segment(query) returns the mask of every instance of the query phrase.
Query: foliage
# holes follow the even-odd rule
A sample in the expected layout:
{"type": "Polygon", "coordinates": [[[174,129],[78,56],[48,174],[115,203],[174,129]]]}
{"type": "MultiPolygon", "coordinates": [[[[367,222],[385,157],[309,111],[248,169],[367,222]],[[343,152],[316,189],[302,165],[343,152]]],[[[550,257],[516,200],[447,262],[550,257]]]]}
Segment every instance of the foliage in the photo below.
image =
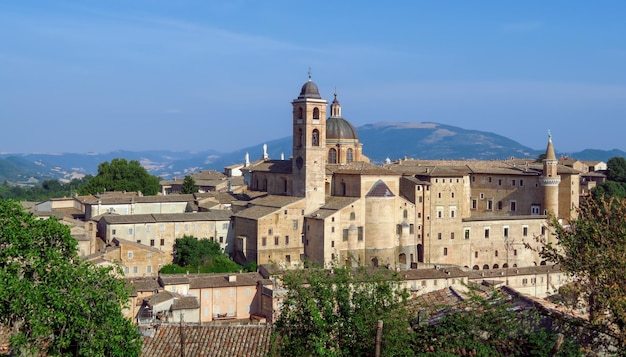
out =
{"type": "Polygon", "coordinates": [[[236,263],[226,254],[222,252],[220,244],[214,241],[207,239],[198,239],[192,236],[185,235],[181,238],[177,239],[174,246],[175,254],[174,264],[162,267],[161,273],[171,273],[173,274],[190,272],[205,273],[216,273],[239,272],[245,268],[236,263]]]}
{"type": "Polygon", "coordinates": [[[183,182],[181,189],[181,193],[184,194],[191,194],[196,193],[198,192],[198,188],[196,187],[196,183],[192,176],[188,175],[186,175],[183,182]]]}
{"type": "Polygon", "coordinates": [[[78,356],[138,356],[141,352],[142,339],[130,320],[124,318],[121,310],[129,295],[123,280],[117,278],[114,272],[121,275],[121,271],[110,268],[100,268],[81,260],[76,254],[77,242],[70,235],[69,228],[55,219],[39,220],[23,210],[18,201],[0,200],[0,278],[0,322],[11,330],[11,347],[17,355],[39,354],[57,356],[73,355],[78,356]]]}
{"type": "Polygon", "coordinates": [[[613,157],[607,161],[607,179],[611,181],[626,183],[626,159],[622,157],[613,157]]]}
{"type": "Polygon", "coordinates": [[[128,161],[124,159],[116,158],[110,162],[104,162],[98,165],[98,174],[92,179],[88,183],[80,192],[82,194],[94,194],[109,191],[124,191],[141,192],[146,195],[155,195],[159,192],[160,186],[159,178],[148,173],[146,169],[136,160],[128,161]]]}
{"type": "Polygon", "coordinates": [[[602,197],[598,200],[588,200],[583,202],[577,211],[578,215],[569,225],[564,225],[552,217],[551,224],[556,233],[557,244],[548,243],[541,251],[542,256],[549,261],[560,264],[561,268],[575,279],[576,296],[580,297],[589,313],[591,322],[614,330],[619,338],[622,350],[626,351],[626,199],[619,199],[612,197],[602,197]]]}
{"type": "Polygon", "coordinates": [[[557,354],[551,354],[557,339],[557,334],[546,331],[539,323],[539,317],[535,310],[514,310],[512,300],[495,290],[486,298],[474,291],[470,291],[470,298],[455,308],[426,305],[421,309],[417,319],[413,321],[413,329],[415,333],[415,350],[417,356],[426,356],[457,355],[471,352],[476,356],[494,356],[498,355],[517,356],[583,356],[579,345],[572,339],[565,339],[557,354]]]}
{"type": "Polygon", "coordinates": [[[282,279],[287,295],[275,326],[274,343],[274,355],[285,356],[370,356],[375,349],[376,326],[378,320],[383,320],[382,355],[411,355],[409,327],[404,308],[407,294],[401,287],[397,274],[388,270],[371,271],[364,268],[352,269],[345,267],[326,270],[319,267],[306,268],[285,272],[282,279]]]}
{"type": "Polygon", "coordinates": [[[11,185],[5,180],[0,187],[0,199],[10,199],[30,201],[43,201],[51,198],[66,197],[70,197],[82,189],[88,183],[92,176],[88,175],[80,179],[74,179],[67,183],[61,182],[57,180],[44,180],[40,186],[35,186],[24,188],[19,186],[11,185]]]}

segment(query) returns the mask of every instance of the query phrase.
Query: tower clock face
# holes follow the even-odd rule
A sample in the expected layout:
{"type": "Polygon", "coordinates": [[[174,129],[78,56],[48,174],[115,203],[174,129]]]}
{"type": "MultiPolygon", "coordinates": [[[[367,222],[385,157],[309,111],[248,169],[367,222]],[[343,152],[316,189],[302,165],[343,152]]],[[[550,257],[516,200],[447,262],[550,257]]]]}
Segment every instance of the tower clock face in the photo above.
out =
{"type": "Polygon", "coordinates": [[[296,160],[296,165],[298,169],[302,169],[303,165],[303,158],[300,156],[298,156],[296,160]]]}

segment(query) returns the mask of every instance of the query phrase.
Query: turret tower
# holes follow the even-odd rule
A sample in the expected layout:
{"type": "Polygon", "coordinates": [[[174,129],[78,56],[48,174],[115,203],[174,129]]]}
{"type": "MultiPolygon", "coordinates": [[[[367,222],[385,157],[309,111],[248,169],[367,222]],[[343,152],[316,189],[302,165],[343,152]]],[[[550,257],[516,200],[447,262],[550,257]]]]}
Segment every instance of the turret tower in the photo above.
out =
{"type": "Polygon", "coordinates": [[[556,157],[552,141],[552,136],[550,132],[548,134],[549,139],[543,164],[543,175],[540,180],[541,184],[544,188],[544,212],[553,214],[555,217],[559,217],[559,185],[561,181],[561,178],[558,174],[557,168],[558,161],[556,157]]]}

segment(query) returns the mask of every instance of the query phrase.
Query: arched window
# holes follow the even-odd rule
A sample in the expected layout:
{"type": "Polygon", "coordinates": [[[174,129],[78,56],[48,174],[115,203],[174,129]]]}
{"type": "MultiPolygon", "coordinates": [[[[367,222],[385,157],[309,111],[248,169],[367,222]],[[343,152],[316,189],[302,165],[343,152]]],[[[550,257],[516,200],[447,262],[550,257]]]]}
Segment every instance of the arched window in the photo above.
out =
{"type": "Polygon", "coordinates": [[[300,119],[303,119],[303,108],[298,108],[298,117],[296,118],[300,119]]]}
{"type": "Polygon", "coordinates": [[[498,269],[499,267],[499,265],[498,264],[494,264],[493,267],[493,269],[498,269]]]}
{"type": "Polygon", "coordinates": [[[347,163],[351,163],[353,160],[353,149],[348,149],[347,152],[346,157],[346,161],[347,163]]]}
{"type": "Polygon", "coordinates": [[[506,263],[504,263],[502,267],[503,268],[505,269],[508,268],[508,264],[506,263]]]}
{"type": "Polygon", "coordinates": [[[483,266],[483,270],[489,270],[490,267],[488,267],[490,266],[486,264],[483,266]]]}
{"type": "Polygon", "coordinates": [[[303,143],[303,130],[301,128],[299,129],[298,130],[297,145],[298,147],[302,147],[303,143]]]}
{"type": "Polygon", "coordinates": [[[319,146],[319,131],[316,129],[314,129],[312,133],[312,145],[315,146],[319,146]]]}
{"type": "Polygon", "coordinates": [[[406,254],[402,253],[401,252],[399,256],[398,254],[398,262],[400,262],[400,264],[406,264],[406,254]]]}
{"type": "Polygon", "coordinates": [[[375,257],[371,259],[371,263],[373,267],[378,267],[378,263],[379,265],[377,257],[375,257]]]}
{"type": "Polygon", "coordinates": [[[480,269],[478,265],[474,265],[472,269],[475,270],[479,270],[480,269]]]}
{"type": "Polygon", "coordinates": [[[320,118],[320,113],[318,108],[317,107],[313,109],[313,119],[315,120],[319,120],[320,118]]]}
{"type": "Polygon", "coordinates": [[[403,212],[403,218],[406,218],[404,219],[408,218],[408,211],[405,209],[403,212]]]}
{"type": "Polygon", "coordinates": [[[350,215],[350,220],[355,220],[356,217],[355,212],[351,212],[350,215]]]}
{"type": "Polygon", "coordinates": [[[331,164],[336,164],[337,162],[337,153],[336,149],[332,148],[329,150],[328,157],[328,163],[331,164]]]}

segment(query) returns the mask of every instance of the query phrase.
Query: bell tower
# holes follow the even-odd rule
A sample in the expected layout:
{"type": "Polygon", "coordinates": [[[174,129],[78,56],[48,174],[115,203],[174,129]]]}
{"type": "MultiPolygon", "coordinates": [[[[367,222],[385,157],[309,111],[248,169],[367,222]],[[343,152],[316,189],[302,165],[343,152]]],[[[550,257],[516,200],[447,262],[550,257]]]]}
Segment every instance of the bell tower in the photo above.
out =
{"type": "Polygon", "coordinates": [[[543,164],[543,175],[540,180],[541,184],[544,188],[544,209],[547,214],[549,212],[558,218],[559,216],[559,185],[561,181],[561,178],[558,174],[558,163],[552,141],[552,136],[550,132],[548,134],[549,139],[543,164]]]}
{"type": "Polygon", "coordinates": [[[293,144],[292,148],[293,156],[292,162],[293,196],[306,197],[306,204],[305,215],[313,212],[325,203],[326,142],[326,115],[327,101],[321,98],[317,85],[311,79],[310,70],[308,81],[302,86],[299,96],[292,101],[293,113],[293,144]]]}

